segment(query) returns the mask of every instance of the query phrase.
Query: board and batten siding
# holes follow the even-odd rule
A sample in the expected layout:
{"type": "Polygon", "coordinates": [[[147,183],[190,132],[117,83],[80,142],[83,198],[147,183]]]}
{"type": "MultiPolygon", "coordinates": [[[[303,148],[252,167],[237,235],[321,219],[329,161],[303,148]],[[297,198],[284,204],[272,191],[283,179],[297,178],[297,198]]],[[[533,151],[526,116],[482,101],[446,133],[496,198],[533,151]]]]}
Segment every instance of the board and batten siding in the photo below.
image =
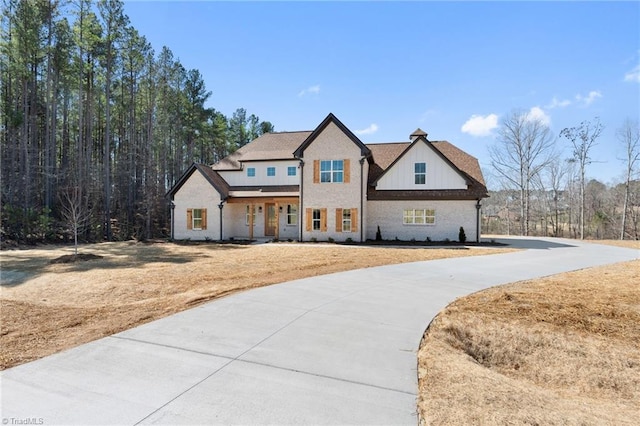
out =
{"type": "Polygon", "coordinates": [[[367,239],[375,239],[378,226],[380,227],[381,235],[384,240],[392,240],[397,239],[407,241],[414,239],[418,241],[426,241],[427,237],[434,241],[443,241],[447,239],[457,242],[460,225],[464,228],[468,241],[475,241],[477,223],[475,200],[421,201],[368,201],[368,218],[367,239]],[[436,218],[434,225],[403,225],[403,214],[405,209],[434,209],[436,218]]]}
{"type": "Polygon", "coordinates": [[[466,180],[435,152],[435,148],[426,145],[430,142],[418,141],[397,161],[393,167],[384,174],[377,183],[376,189],[381,190],[430,190],[453,189],[467,189],[466,180]],[[426,163],[426,180],[425,184],[415,184],[414,163],[426,163]]]}
{"type": "Polygon", "coordinates": [[[173,223],[174,227],[173,238],[179,240],[189,239],[194,240],[205,240],[207,239],[216,240],[220,239],[219,230],[219,211],[220,195],[212,186],[200,172],[196,170],[192,174],[174,196],[173,202],[175,206],[173,210],[173,223]],[[206,229],[188,229],[188,212],[194,209],[206,209],[206,229]]]}

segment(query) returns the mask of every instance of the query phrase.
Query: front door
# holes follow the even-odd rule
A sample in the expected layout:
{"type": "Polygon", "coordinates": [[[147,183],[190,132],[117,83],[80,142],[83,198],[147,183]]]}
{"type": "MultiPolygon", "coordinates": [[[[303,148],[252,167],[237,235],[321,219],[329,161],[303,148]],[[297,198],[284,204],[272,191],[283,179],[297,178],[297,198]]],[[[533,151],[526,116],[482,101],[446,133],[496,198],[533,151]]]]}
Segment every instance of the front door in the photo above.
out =
{"type": "Polygon", "coordinates": [[[277,223],[276,207],[275,204],[267,203],[265,206],[266,215],[265,213],[265,236],[275,236],[277,223]]]}

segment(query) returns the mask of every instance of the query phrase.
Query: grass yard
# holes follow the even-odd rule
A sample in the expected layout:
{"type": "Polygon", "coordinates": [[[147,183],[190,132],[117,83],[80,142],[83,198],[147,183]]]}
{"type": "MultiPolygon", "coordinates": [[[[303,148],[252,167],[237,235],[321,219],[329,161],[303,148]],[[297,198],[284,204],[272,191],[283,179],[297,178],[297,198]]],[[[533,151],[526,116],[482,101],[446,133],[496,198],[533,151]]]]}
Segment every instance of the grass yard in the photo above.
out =
{"type": "Polygon", "coordinates": [[[238,291],[300,278],[354,269],[390,264],[454,257],[500,253],[512,250],[503,248],[482,248],[460,249],[370,247],[312,244],[219,245],[211,243],[191,244],[118,242],[82,246],[80,251],[85,255],[95,255],[103,258],[67,264],[50,264],[51,260],[73,253],[72,247],[44,247],[26,250],[10,250],[0,252],[2,283],[0,295],[0,347],[0,370],[27,362],[184,310],[213,299],[238,291]]]}
{"type": "MultiPolygon", "coordinates": [[[[419,353],[419,409],[421,424],[438,425],[460,424],[637,425],[640,406],[640,260],[594,268],[492,288],[456,300],[438,315],[425,334],[419,353]]],[[[640,242],[627,242],[625,247],[640,249],[640,242]]]]}

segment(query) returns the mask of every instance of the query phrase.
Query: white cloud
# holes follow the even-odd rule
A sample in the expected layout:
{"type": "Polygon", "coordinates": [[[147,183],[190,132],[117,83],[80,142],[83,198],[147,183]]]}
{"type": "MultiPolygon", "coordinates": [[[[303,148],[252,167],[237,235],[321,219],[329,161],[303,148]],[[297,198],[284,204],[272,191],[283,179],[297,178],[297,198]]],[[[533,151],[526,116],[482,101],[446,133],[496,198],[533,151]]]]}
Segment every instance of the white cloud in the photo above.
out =
{"type": "Polygon", "coordinates": [[[302,90],[298,94],[299,98],[308,94],[318,94],[320,91],[320,86],[318,85],[314,85],[302,90]]]}
{"type": "Polygon", "coordinates": [[[492,130],[498,127],[498,114],[490,114],[486,116],[478,115],[473,114],[462,126],[460,130],[464,133],[467,133],[473,136],[487,136],[491,134],[492,130]]]}
{"type": "Polygon", "coordinates": [[[640,65],[638,65],[630,71],[625,74],[624,81],[632,82],[636,82],[640,83],[640,65]]]}
{"type": "Polygon", "coordinates": [[[360,130],[356,130],[355,133],[359,135],[366,135],[376,133],[379,128],[377,124],[373,123],[371,125],[364,129],[360,130]]]}
{"type": "Polygon", "coordinates": [[[571,103],[571,101],[567,99],[561,100],[554,96],[550,104],[546,105],[545,108],[550,109],[559,108],[563,108],[569,106],[571,103]]]}
{"type": "Polygon", "coordinates": [[[533,106],[527,114],[527,120],[531,121],[536,120],[540,121],[543,125],[549,126],[551,120],[549,115],[541,108],[537,106],[533,106]]]}
{"type": "Polygon", "coordinates": [[[600,91],[590,91],[588,95],[587,96],[583,96],[579,94],[578,93],[575,97],[576,101],[586,107],[590,106],[595,100],[602,97],[602,95],[600,91]]]}

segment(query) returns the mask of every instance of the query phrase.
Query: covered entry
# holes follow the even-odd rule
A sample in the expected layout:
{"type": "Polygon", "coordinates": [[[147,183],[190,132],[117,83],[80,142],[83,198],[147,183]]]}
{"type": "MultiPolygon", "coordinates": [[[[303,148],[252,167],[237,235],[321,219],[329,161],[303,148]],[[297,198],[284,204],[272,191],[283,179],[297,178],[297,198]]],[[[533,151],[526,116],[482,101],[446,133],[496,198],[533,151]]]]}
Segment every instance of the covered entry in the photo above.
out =
{"type": "Polygon", "coordinates": [[[298,211],[299,201],[298,197],[234,197],[227,200],[233,212],[234,227],[236,231],[234,236],[252,239],[264,237],[275,239],[299,239],[298,224],[298,211]]]}

